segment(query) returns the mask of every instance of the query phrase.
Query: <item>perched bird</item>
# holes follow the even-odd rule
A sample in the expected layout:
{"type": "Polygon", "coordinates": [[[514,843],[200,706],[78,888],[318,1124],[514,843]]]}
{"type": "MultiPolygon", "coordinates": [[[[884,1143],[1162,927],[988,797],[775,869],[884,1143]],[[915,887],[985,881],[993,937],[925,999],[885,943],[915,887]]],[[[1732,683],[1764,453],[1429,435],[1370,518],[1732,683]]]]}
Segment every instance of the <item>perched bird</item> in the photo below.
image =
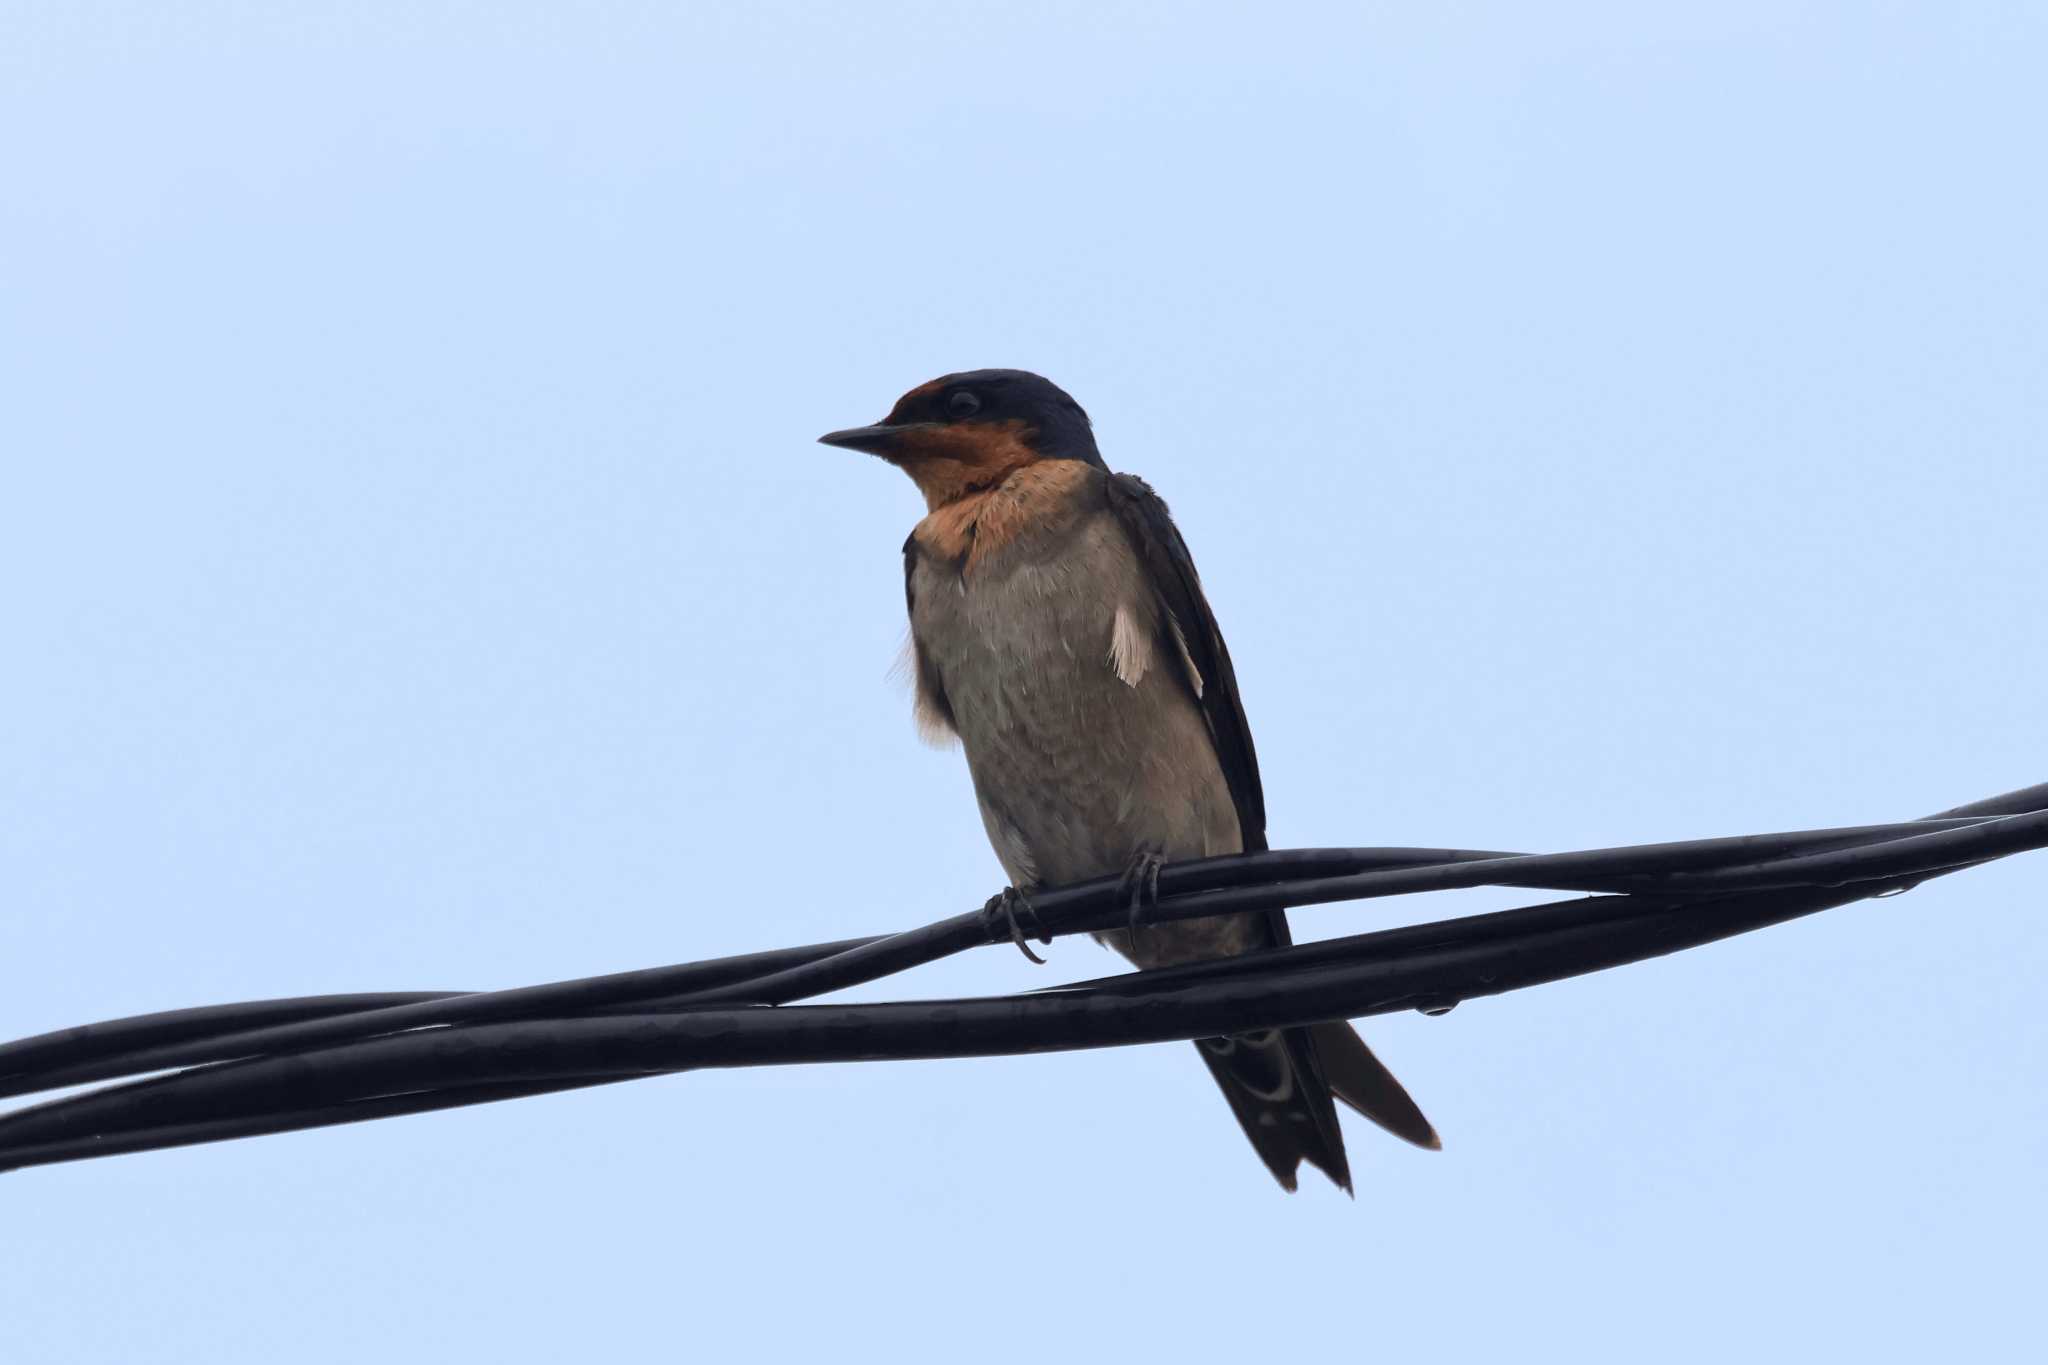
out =
{"type": "MultiPolygon", "coordinates": [[[[952,374],[911,389],[880,424],[827,433],[822,442],[877,455],[910,475],[929,507],[903,546],[916,722],[929,738],[959,737],[968,762],[986,831],[1015,893],[1116,873],[1137,893],[1155,884],[1162,862],[1267,848],[1262,782],[1231,662],[1187,549],[1164,503],[1142,479],[1106,468],[1084,409],[1054,383],[1026,371],[993,369],[952,374]]],[[[1346,1022],[1201,1040],[1196,1045],[1260,1158],[1290,1192],[1303,1159],[1348,1191],[1352,1184],[1332,1095],[1405,1140],[1433,1149],[1440,1144],[1427,1119],[1346,1022]]],[[[1143,969],[1231,956],[1291,942],[1284,911],[1139,926],[1097,935],[1143,969]]]]}

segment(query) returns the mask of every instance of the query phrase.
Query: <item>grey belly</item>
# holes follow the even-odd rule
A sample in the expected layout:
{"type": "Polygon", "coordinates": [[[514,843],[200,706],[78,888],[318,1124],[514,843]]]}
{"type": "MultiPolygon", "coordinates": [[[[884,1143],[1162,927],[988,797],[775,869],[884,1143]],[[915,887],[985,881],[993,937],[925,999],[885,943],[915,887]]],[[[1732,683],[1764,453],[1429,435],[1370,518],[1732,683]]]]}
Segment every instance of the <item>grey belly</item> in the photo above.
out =
{"type": "MultiPolygon", "coordinates": [[[[920,571],[914,628],[944,687],[971,771],[989,838],[1011,881],[1023,890],[1118,873],[1143,849],[1172,861],[1238,851],[1242,846],[1235,809],[1199,708],[1162,649],[1157,620],[1143,620],[1152,653],[1134,686],[1111,663],[1111,641],[1119,605],[1147,618],[1153,609],[1134,562],[1118,562],[1119,543],[1084,535],[1078,551],[1035,562],[1027,556],[983,568],[965,583],[943,567],[920,571]]],[[[1145,967],[1232,954],[1252,945],[1257,927],[1246,917],[1142,930],[1134,946],[1121,934],[1101,936],[1145,967]]]]}

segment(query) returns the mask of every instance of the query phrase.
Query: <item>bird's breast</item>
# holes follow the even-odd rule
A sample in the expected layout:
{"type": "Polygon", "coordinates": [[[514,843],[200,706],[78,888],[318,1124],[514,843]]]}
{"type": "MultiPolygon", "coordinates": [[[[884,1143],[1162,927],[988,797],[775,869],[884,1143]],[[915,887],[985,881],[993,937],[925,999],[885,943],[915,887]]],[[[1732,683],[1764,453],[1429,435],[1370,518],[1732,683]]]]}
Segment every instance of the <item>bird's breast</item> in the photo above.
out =
{"type": "MultiPolygon", "coordinates": [[[[1121,528],[1100,502],[1077,494],[1045,499],[1027,485],[1013,503],[984,509],[971,527],[936,514],[919,526],[911,575],[912,627],[916,645],[942,690],[973,775],[990,836],[1013,878],[1023,884],[1054,883],[1117,872],[1139,847],[1180,859],[1240,848],[1234,806],[1186,673],[1178,642],[1121,528]]],[[[1061,461],[1082,477],[1059,471],[1085,495],[1088,467],[1061,461]]]]}

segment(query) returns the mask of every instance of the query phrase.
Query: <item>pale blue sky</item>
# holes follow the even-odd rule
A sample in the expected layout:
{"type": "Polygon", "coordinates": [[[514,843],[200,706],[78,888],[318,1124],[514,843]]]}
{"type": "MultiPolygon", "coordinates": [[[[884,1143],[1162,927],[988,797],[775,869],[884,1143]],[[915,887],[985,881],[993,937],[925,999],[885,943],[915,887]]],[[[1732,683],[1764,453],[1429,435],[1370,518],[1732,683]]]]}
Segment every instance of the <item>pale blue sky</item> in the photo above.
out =
{"type": "MultiPolygon", "coordinates": [[[[898,547],[920,504],[892,470],[812,442],[944,370],[1010,364],[1047,372],[1090,408],[1110,463],[1153,479],[1177,509],[1234,649],[1265,768],[1274,842],[1563,848],[1907,817],[2048,778],[2043,732],[2048,23],[2035,5],[1530,5],[106,4],[0,2],[0,1036],[175,1005],[332,990],[495,987],[905,926],[974,905],[998,886],[958,755],[920,748],[887,671],[902,632],[898,547]]],[[[1360,1197],[1278,1194],[1184,1045],[1050,1058],[712,1073],[466,1112],[0,1177],[0,1313],[10,1362],[731,1358],[1081,1359],[1139,1336],[1186,1359],[2008,1357],[2033,1334],[2048,1152],[2040,854],[1671,960],[1367,1029],[1446,1136],[1439,1156],[1350,1129],[1360,1197]]],[[[1112,968],[1078,941],[1042,969],[987,952],[894,985],[921,993],[1016,990],[1112,968]]],[[[1498,902],[1484,897],[1300,912],[1306,936],[1498,902]]]]}

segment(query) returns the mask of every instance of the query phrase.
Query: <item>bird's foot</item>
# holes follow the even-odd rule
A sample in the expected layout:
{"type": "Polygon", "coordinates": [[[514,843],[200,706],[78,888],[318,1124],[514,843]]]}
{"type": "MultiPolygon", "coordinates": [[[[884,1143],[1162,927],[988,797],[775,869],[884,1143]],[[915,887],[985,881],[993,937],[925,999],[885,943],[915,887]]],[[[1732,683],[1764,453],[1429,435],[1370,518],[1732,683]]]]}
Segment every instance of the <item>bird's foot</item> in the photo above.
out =
{"type": "Polygon", "coordinates": [[[1022,922],[1025,917],[1029,918],[1041,943],[1050,944],[1050,938],[1027,896],[1015,886],[1009,886],[987,901],[980,914],[990,942],[998,941],[1006,935],[1031,962],[1045,966],[1045,960],[1036,954],[1029,945],[1022,922]]]}
{"type": "Polygon", "coordinates": [[[1127,907],[1127,926],[1134,943],[1139,929],[1146,922],[1149,911],[1159,904],[1159,875],[1167,860],[1156,848],[1141,848],[1132,855],[1117,883],[1118,894],[1126,899],[1127,907]]]}

